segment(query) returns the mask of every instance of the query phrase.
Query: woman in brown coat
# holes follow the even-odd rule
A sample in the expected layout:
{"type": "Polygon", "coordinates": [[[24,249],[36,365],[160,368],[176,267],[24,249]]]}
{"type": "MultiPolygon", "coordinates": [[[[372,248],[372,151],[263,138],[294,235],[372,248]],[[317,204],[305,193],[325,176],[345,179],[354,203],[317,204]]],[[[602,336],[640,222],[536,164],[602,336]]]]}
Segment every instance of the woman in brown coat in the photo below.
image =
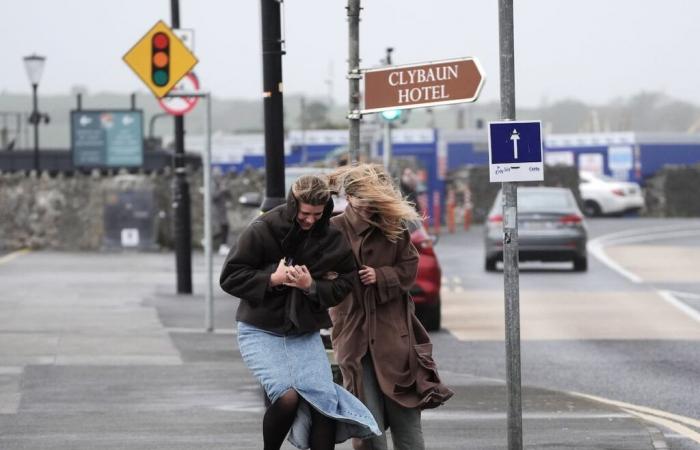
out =
{"type": "MultiPolygon", "coordinates": [[[[415,316],[413,303],[408,293],[416,277],[419,256],[411,241],[404,222],[411,220],[420,220],[412,205],[405,200],[381,166],[363,164],[342,168],[331,175],[331,182],[347,196],[348,204],[345,213],[332,219],[332,223],[340,229],[349,241],[359,268],[359,276],[349,297],[330,311],[333,322],[332,340],[346,388],[361,399],[370,409],[381,429],[391,428],[395,450],[424,450],[420,416],[422,409],[437,407],[454,394],[440,382],[432,356],[432,346],[427,333],[415,316]]],[[[355,449],[387,449],[386,434],[363,441],[353,440],[355,449]]]]}

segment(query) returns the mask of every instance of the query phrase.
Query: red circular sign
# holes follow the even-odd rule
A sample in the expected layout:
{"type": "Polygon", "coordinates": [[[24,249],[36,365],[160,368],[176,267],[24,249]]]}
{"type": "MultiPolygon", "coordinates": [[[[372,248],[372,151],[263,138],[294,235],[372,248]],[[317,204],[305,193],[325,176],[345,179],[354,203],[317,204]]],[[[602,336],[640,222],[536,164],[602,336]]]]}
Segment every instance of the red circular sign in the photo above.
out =
{"type": "MultiPolygon", "coordinates": [[[[200,97],[168,97],[166,96],[158,100],[160,107],[169,114],[179,116],[184,115],[191,111],[196,105],[200,97]]],[[[173,91],[177,91],[194,92],[199,91],[200,86],[198,79],[194,73],[190,72],[177,83],[173,89],[173,91]]]]}

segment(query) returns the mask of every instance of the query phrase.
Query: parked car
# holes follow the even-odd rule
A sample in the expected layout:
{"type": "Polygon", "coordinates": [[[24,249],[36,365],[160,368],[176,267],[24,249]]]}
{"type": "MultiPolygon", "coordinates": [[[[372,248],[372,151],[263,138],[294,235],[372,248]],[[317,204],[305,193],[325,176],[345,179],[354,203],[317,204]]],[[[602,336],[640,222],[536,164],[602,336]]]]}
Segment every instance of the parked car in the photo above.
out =
{"type": "Polygon", "coordinates": [[[638,183],[619,181],[607,176],[582,171],[580,174],[580,181],[579,188],[583,202],[584,213],[588,216],[615,215],[621,215],[630,212],[636,212],[640,210],[644,207],[644,199],[641,188],[638,183]]]}
{"type": "Polygon", "coordinates": [[[441,299],[440,294],[442,274],[440,265],[434,250],[437,238],[428,234],[421,220],[408,222],[408,228],[411,234],[411,240],[420,255],[416,280],[410,291],[416,310],[416,315],[427,331],[439,330],[441,325],[441,299]]]}
{"type": "MultiPolygon", "coordinates": [[[[519,261],[572,261],[574,271],[586,271],[588,266],[586,249],[587,231],[583,216],[571,191],[566,188],[544,187],[519,187],[517,204],[518,224],[519,261]]],[[[503,219],[502,192],[499,192],[489,213],[485,230],[485,271],[495,271],[497,262],[503,259],[503,219]]]]}
{"type": "MultiPolygon", "coordinates": [[[[432,331],[440,329],[441,319],[441,301],[440,297],[441,281],[441,268],[433,247],[437,243],[437,238],[428,234],[421,221],[412,221],[407,224],[411,236],[411,240],[419,253],[419,261],[417,279],[410,292],[416,306],[416,315],[427,330],[432,331]]],[[[293,167],[285,170],[285,185],[287,192],[294,181],[301,175],[327,173],[333,169],[323,168],[293,167]]],[[[239,199],[240,203],[247,206],[259,207],[262,202],[262,194],[255,192],[250,192],[242,195],[239,199]]],[[[347,205],[347,200],[341,196],[334,196],[334,215],[342,213],[347,205]]]]}

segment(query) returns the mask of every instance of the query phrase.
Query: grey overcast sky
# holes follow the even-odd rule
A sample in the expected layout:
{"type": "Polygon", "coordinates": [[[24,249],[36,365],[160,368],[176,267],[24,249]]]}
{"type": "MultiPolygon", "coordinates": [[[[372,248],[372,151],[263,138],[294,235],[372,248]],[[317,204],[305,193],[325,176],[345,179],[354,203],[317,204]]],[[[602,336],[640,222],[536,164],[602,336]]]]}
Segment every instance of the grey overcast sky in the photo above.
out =
{"type": "MultiPolygon", "coordinates": [[[[518,106],[535,106],[571,97],[595,104],[645,91],[661,91],[679,99],[700,104],[700,50],[700,0],[515,0],[516,95],[518,106]]],[[[87,87],[90,93],[146,91],[142,84],[121,59],[123,55],[159,18],[170,24],[170,0],[0,0],[0,93],[29,93],[29,86],[21,58],[34,52],[48,57],[39,93],[66,95],[75,84],[87,87]]],[[[387,46],[395,47],[394,64],[404,64],[469,56],[478,57],[488,77],[480,100],[499,99],[498,36],[498,0],[363,0],[360,47],[363,68],[378,66],[387,46]]],[[[195,52],[200,61],[195,70],[204,86],[220,97],[259,99],[262,85],[259,0],[180,0],[181,27],[195,29],[195,52]]],[[[335,102],[347,102],[347,27],[345,7],[348,0],[286,0],[284,4],[286,49],[283,65],[285,92],[327,97],[331,92],[335,102]]]]}

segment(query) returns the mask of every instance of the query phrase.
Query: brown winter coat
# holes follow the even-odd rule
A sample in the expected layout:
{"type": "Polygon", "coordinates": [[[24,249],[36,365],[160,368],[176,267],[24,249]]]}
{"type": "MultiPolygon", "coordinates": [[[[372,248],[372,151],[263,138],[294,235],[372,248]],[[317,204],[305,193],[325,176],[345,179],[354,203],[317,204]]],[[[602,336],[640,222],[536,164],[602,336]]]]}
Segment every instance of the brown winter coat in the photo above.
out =
{"type": "Polygon", "coordinates": [[[351,296],[329,311],[333,320],[332,341],[346,388],[361,400],[363,391],[361,359],[369,352],[372,358],[380,388],[386,396],[407,408],[432,408],[440,405],[454,394],[440,382],[432,355],[432,345],[427,333],[414,314],[414,305],[408,294],[416,276],[418,264],[418,253],[410,241],[410,235],[407,230],[396,243],[390,242],[379,229],[365,222],[349,205],[345,213],[330,220],[332,224],[341,229],[350,243],[358,266],[365,265],[375,268],[378,283],[366,287],[355,277],[351,296]]]}

